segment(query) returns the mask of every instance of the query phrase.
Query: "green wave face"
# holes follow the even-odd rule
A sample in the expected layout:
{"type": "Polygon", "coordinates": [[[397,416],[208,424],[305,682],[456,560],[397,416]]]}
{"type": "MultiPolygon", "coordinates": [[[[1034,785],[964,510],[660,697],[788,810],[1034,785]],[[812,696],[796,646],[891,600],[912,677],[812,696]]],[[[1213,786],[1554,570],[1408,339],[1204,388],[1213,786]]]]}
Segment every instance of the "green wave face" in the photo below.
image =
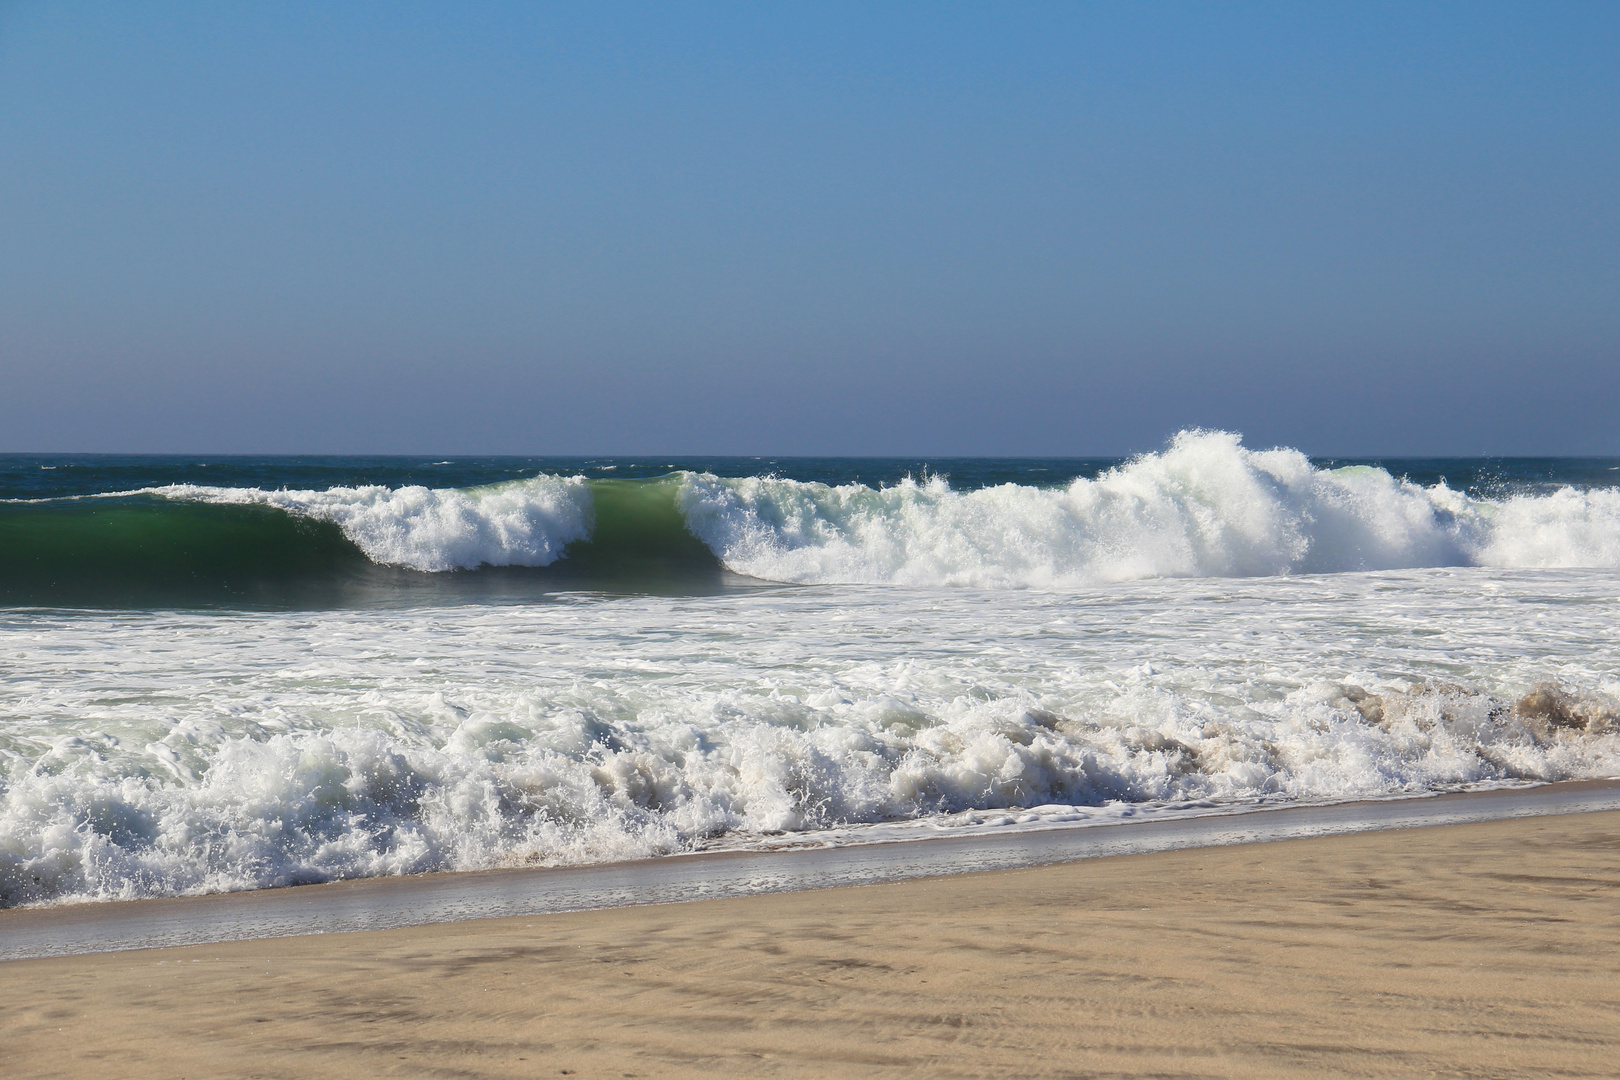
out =
{"type": "Polygon", "coordinates": [[[432,573],[380,564],[368,558],[339,525],[271,506],[181,501],[146,495],[0,506],[0,606],[72,606],[95,607],[222,605],[327,606],[518,600],[568,588],[639,592],[710,592],[729,579],[710,550],[689,533],[675,502],[677,482],[604,480],[591,483],[595,526],[589,539],[569,544],[560,559],[546,567],[500,566],[432,573]]]}
{"type": "Polygon", "coordinates": [[[684,516],[676,506],[678,480],[599,480],[591,483],[595,525],[589,539],[571,544],[554,570],[561,574],[576,575],[603,581],[619,580],[648,583],[717,578],[723,571],[714,553],[688,530],[684,516]]]}
{"type": "Polygon", "coordinates": [[[372,566],[336,525],[297,517],[273,508],[172,502],[146,497],[0,507],[0,602],[9,605],[112,605],[160,602],[272,601],[325,591],[372,566]]]}

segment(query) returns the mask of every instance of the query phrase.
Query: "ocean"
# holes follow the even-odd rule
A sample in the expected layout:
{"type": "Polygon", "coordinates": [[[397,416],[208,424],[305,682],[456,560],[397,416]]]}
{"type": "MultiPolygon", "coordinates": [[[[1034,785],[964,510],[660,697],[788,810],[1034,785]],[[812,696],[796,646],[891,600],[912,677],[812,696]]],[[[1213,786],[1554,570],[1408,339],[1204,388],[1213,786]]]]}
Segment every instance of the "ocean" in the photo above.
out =
{"type": "Polygon", "coordinates": [[[1311,459],[1293,449],[1250,449],[1231,433],[1187,431],[1155,453],[1128,459],[411,458],[16,455],[0,457],[0,906],[243,890],[374,875],[603,862],[710,849],[858,843],[959,830],[994,832],[1620,775],[1620,459],[1311,459]]]}

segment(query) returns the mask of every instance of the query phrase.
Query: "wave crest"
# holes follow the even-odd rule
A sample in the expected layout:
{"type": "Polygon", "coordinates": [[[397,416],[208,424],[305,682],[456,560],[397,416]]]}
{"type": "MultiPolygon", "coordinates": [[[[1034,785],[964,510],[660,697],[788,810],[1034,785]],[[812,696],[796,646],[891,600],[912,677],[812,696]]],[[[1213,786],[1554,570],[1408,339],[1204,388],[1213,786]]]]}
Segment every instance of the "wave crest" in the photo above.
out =
{"type": "MultiPolygon", "coordinates": [[[[150,495],[180,503],[260,506],[331,524],[374,563],[426,571],[554,564],[571,544],[569,570],[640,581],[653,571],[712,574],[721,566],[751,578],[788,583],[1063,588],[1163,577],[1247,577],[1474,565],[1503,568],[1620,567],[1620,488],[1600,487],[1486,497],[1437,484],[1425,487],[1373,466],[1320,468],[1295,449],[1250,450],[1228,432],[1185,431],[1160,452],[1142,455],[1099,474],[1050,489],[1014,483],[960,491],[939,475],[883,487],[685,472],[659,479],[620,481],[553,475],[466,489],[379,486],[300,490],[173,485],[89,496],[98,500],[150,495]]],[[[152,552],[172,550],[174,562],[238,555],[237,541],[144,519],[128,526],[73,515],[67,499],[18,506],[14,566],[29,567],[62,536],[75,536],[90,555],[151,570],[152,552]]],[[[280,552],[285,543],[260,527],[262,546],[280,552]]],[[[259,566],[239,557],[232,573],[259,566]]]]}
{"type": "Polygon", "coordinates": [[[264,505],[336,525],[373,562],[427,571],[470,569],[481,565],[540,567],[556,562],[568,544],[589,536],[593,522],[590,492],[585,478],[544,475],[530,479],[470,489],[432,489],[424,487],[338,487],[322,491],[211,487],[181,485],[144,489],[143,493],[179,500],[231,505],[264,505]]]}
{"type": "Polygon", "coordinates": [[[1620,566],[1620,492],[1609,489],[1515,496],[1499,501],[1470,497],[1440,484],[1425,488],[1368,465],[1324,470],[1294,449],[1248,450],[1232,432],[1189,431],[1178,434],[1164,452],[1142,455],[1091,479],[1078,479],[1060,490],[1009,484],[960,493],[938,476],[878,490],[858,484],[834,486],[769,477],[729,478],[687,473],[678,497],[692,531],[733,571],[758,578],[797,583],[877,583],[998,587],[1064,587],[1156,577],[1253,576],[1467,565],[1514,567],[1620,566]]]}

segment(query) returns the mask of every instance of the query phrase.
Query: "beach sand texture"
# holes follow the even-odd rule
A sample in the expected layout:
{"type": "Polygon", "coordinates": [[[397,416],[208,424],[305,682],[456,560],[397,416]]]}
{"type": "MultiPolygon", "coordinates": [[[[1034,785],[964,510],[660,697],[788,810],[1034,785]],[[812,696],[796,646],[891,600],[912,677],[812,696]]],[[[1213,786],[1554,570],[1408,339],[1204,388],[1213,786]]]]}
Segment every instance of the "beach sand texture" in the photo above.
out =
{"type": "Polygon", "coordinates": [[[822,1076],[1279,1077],[1301,1076],[1616,1077],[1620,1063],[1620,813],[1595,813],[1203,849],[858,888],[0,964],[0,1057],[5,1077],[515,1077],[822,1076]]]}

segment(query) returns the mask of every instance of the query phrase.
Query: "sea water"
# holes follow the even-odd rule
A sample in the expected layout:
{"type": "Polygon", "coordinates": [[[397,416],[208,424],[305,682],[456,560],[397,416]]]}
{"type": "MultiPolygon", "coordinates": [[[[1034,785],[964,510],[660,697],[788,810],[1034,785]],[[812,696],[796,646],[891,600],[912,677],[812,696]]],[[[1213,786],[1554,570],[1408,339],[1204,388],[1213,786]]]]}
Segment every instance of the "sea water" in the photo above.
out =
{"type": "Polygon", "coordinates": [[[766,847],[932,830],[1204,812],[1285,801],[1341,800],[1620,774],[1620,461],[1313,461],[1290,449],[1250,450],[1230,433],[1182,432],[1161,452],[1123,461],[199,458],[13,456],[0,461],[0,905],[192,893],[435,870],[608,861],[721,846],[766,847]]]}

